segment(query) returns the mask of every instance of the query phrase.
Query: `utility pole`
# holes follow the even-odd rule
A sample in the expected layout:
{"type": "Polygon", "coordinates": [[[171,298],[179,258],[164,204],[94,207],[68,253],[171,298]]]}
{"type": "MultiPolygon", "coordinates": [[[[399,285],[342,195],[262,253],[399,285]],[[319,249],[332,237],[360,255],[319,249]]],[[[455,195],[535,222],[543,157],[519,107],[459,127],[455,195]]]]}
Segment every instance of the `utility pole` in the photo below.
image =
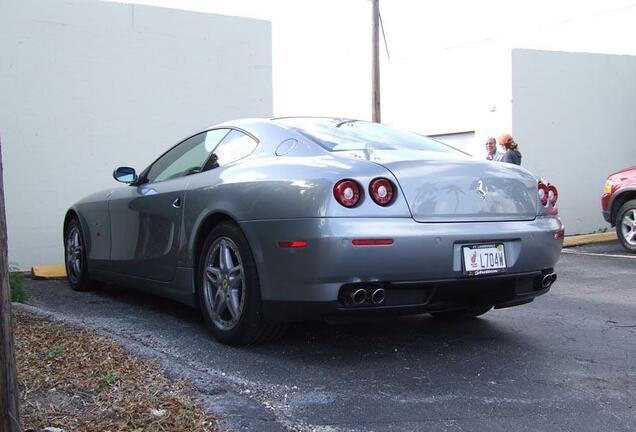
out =
{"type": "Polygon", "coordinates": [[[1,280],[0,293],[0,431],[13,432],[21,432],[19,412],[18,390],[11,318],[8,255],[7,251],[7,236],[2,167],[1,141],[0,143],[0,276],[1,280]]]}
{"type": "Polygon", "coordinates": [[[380,75],[379,52],[379,0],[372,0],[372,121],[379,123],[381,122],[380,89],[380,75]]]}

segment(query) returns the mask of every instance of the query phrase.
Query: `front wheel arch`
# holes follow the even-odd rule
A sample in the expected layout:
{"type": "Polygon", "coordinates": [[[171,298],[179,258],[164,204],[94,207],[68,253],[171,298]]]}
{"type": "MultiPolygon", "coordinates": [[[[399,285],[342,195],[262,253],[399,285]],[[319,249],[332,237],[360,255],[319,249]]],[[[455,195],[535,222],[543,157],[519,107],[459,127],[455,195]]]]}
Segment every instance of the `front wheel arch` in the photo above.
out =
{"type": "MultiPolygon", "coordinates": [[[[62,240],[64,245],[66,237],[68,227],[70,222],[74,219],[78,222],[83,238],[85,246],[86,251],[86,255],[88,258],[88,253],[91,249],[91,241],[88,228],[87,230],[87,222],[75,208],[70,208],[66,213],[64,219],[63,228],[62,232],[63,236],[62,240]]],[[[88,272],[89,264],[87,258],[85,266],[88,272]]]]}
{"type": "Polygon", "coordinates": [[[72,219],[75,219],[79,221],[81,227],[81,221],[77,212],[73,209],[69,209],[66,213],[63,223],[63,239],[67,238],[66,237],[67,230],[69,223],[72,219]]]}
{"type": "Polygon", "coordinates": [[[78,291],[90,291],[98,286],[91,280],[88,268],[86,235],[80,217],[74,212],[68,212],[66,216],[63,231],[64,258],[64,262],[67,278],[73,290],[78,291]],[[69,235],[69,226],[77,227],[79,245],[81,245],[81,257],[78,266],[79,270],[75,272],[75,280],[72,279],[70,272],[68,252],[67,235],[69,235]]]}
{"type": "Polygon", "coordinates": [[[627,202],[631,200],[636,199],[636,190],[625,190],[623,191],[619,191],[617,196],[614,197],[611,203],[610,216],[610,220],[613,227],[617,224],[617,219],[618,213],[622,206],[627,202]]]}

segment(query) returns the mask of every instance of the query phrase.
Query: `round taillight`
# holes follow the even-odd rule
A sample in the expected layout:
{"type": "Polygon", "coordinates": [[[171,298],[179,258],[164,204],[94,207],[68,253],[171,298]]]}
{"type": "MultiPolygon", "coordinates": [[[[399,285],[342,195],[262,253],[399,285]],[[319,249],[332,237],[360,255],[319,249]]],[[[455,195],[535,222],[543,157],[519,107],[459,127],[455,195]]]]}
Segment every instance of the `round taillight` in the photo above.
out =
{"type": "Polygon", "coordinates": [[[392,201],[393,197],[395,193],[395,189],[392,182],[385,178],[377,178],[372,180],[369,186],[369,192],[371,197],[375,203],[381,206],[385,206],[389,205],[392,201]]]}
{"type": "Polygon", "coordinates": [[[344,206],[350,208],[356,206],[360,200],[361,196],[361,190],[357,182],[349,179],[345,179],[341,180],[334,185],[333,192],[334,196],[339,203],[344,206]]]}
{"type": "Polygon", "coordinates": [[[548,188],[544,183],[540,182],[538,184],[538,196],[540,201],[543,206],[546,206],[548,202],[548,188]]]}
{"type": "Polygon", "coordinates": [[[547,193],[548,201],[553,208],[554,206],[555,208],[558,197],[558,192],[557,188],[553,185],[549,185],[547,188],[547,193]]]}

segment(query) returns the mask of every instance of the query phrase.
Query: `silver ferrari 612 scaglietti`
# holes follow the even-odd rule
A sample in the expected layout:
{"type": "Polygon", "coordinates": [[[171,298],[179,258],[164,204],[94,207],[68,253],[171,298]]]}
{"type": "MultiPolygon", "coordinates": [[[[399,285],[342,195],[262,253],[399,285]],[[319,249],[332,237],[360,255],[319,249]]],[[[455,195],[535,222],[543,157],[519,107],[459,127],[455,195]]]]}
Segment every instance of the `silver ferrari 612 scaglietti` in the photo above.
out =
{"type": "Polygon", "coordinates": [[[132,167],[116,168],[113,178],[128,185],[93,194],[70,207],[64,221],[65,260],[69,282],[75,290],[89,289],[96,281],[109,282],[157,293],[199,308],[214,337],[225,343],[240,345],[274,339],[283,333],[286,322],[341,315],[381,313],[417,314],[426,313],[445,318],[469,318],[491,310],[523,304],[548,291],[555,280],[554,266],[560,255],[564,231],[556,209],[557,190],[517,165],[477,159],[434,140],[379,124],[341,118],[277,118],[238,120],[211,127],[176,144],[138,175],[132,167]]]}

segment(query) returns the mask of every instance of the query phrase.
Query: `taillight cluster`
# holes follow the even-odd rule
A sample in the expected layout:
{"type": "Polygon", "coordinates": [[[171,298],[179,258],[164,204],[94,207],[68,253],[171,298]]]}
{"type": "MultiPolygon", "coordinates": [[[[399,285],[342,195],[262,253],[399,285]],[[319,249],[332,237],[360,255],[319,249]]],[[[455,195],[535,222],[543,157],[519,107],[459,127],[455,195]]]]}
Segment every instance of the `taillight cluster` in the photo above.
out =
{"type": "Polygon", "coordinates": [[[342,205],[349,208],[356,206],[360,200],[361,196],[361,189],[356,181],[349,179],[344,179],[346,180],[341,180],[334,185],[333,192],[335,197],[338,202],[342,205]]]}
{"type": "MultiPolygon", "coordinates": [[[[339,181],[334,185],[333,192],[335,199],[342,205],[348,208],[352,208],[359,204],[363,196],[363,190],[360,184],[354,180],[350,179],[344,179],[339,181]]],[[[380,177],[372,180],[369,185],[368,191],[371,198],[375,203],[381,206],[387,206],[391,204],[396,193],[396,189],[394,185],[389,179],[380,177]]]]}
{"type": "Polygon", "coordinates": [[[541,181],[539,181],[538,186],[538,195],[540,203],[545,207],[549,206],[554,208],[558,199],[558,192],[557,188],[549,183],[544,183],[541,181]]]}

